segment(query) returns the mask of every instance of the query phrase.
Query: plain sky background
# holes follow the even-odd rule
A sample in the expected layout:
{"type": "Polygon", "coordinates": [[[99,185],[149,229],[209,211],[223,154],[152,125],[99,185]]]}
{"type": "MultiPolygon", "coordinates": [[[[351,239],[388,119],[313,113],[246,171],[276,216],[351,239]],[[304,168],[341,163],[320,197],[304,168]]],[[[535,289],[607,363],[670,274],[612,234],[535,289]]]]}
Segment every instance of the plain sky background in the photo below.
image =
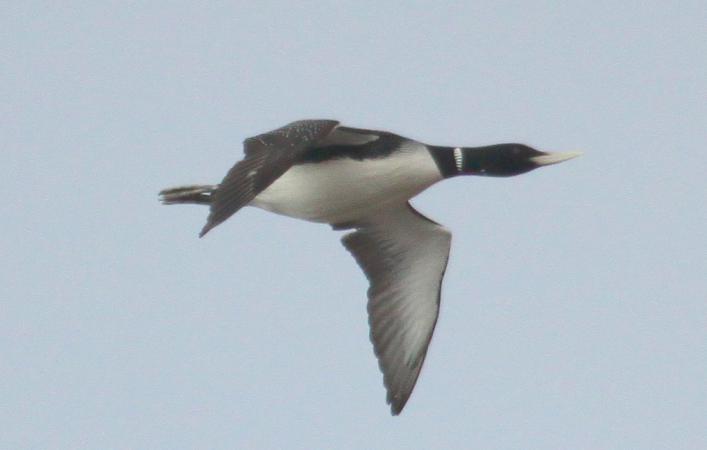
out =
{"type": "Polygon", "coordinates": [[[1,2],[0,7],[0,189],[2,196],[0,336],[0,449],[222,449],[245,448],[430,449],[705,449],[707,442],[707,10],[704,2],[358,2],[1,2]],[[196,238],[208,211],[201,207],[163,207],[156,201],[159,189],[185,183],[217,183],[242,153],[241,140],[300,118],[334,118],[350,126],[383,129],[438,145],[474,145],[518,141],[549,150],[585,150],[583,158],[514,178],[456,178],[433,187],[413,201],[417,208],[454,231],[453,247],[444,286],[441,315],[420,380],[402,416],[391,418],[368,336],[364,276],[328,226],[305,223],[247,207],[202,240],[196,238]]]}

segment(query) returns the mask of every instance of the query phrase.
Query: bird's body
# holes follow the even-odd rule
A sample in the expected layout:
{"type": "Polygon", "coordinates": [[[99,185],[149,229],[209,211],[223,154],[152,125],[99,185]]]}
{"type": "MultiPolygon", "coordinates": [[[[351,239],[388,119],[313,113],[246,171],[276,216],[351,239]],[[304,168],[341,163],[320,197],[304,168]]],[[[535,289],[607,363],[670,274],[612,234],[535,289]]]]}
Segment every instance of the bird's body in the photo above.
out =
{"type": "Polygon", "coordinates": [[[342,238],[342,242],[360,265],[370,282],[368,307],[371,338],[384,378],[393,414],[398,414],[407,402],[421,369],[439,312],[441,285],[449,254],[451,235],[444,227],[418,213],[407,201],[441,179],[461,175],[511,176],[576,157],[578,153],[544,153],[520,144],[504,144],[482,147],[445,147],[431,146],[387,132],[342,127],[334,120],[307,120],[293,123],[281,128],[247,139],[244,144],[245,158],[234,166],[219,185],[188,186],[161,191],[163,203],[193,203],[210,205],[210,214],[201,236],[245,206],[252,206],[299,219],[330,224],[336,229],[354,229],[342,238]]]}
{"type": "Polygon", "coordinates": [[[355,159],[343,157],[316,162],[307,162],[295,165],[252,200],[250,205],[280,214],[309,221],[334,224],[351,222],[388,206],[402,204],[442,178],[434,160],[425,146],[410,141],[401,146],[399,150],[384,158],[355,159]]]}

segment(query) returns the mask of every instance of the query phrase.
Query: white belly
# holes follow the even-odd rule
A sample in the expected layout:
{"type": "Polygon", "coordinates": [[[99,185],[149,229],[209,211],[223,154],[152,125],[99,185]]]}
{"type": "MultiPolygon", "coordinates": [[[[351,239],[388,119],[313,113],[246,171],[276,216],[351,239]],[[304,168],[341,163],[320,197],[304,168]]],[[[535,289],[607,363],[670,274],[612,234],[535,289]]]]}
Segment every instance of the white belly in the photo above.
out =
{"type": "Polygon", "coordinates": [[[372,213],[388,204],[406,201],[442,178],[434,161],[426,148],[418,144],[411,144],[387,157],[360,161],[347,158],[338,159],[317,163],[309,163],[294,166],[252,201],[251,205],[273,212],[314,222],[335,223],[349,222],[372,213]]]}

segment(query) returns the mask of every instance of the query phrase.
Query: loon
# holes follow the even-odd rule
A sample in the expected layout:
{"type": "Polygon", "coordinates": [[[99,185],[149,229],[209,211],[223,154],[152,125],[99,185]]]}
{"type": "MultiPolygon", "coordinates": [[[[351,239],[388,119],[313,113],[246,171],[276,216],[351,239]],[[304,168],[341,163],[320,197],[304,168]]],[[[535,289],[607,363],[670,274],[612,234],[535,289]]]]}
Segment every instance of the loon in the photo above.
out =
{"type": "Polygon", "coordinates": [[[208,220],[200,233],[200,238],[245,206],[252,206],[283,215],[314,222],[329,224],[336,230],[351,230],[341,238],[343,245],[354,257],[369,281],[367,306],[372,344],[382,372],[391,414],[398,415],[407,403],[420,373],[439,313],[442,281],[450,253],[451,233],[445,227],[419,213],[409,202],[411,198],[441,180],[462,175],[505,177],[517,175],[579,156],[580,152],[542,152],[522,144],[512,143],[473,147],[449,147],[429,145],[388,132],[344,127],[334,120],[302,120],[244,140],[244,158],[233,166],[218,185],[195,185],[166,189],[159,193],[163,204],[188,203],[210,205],[208,220]]]}

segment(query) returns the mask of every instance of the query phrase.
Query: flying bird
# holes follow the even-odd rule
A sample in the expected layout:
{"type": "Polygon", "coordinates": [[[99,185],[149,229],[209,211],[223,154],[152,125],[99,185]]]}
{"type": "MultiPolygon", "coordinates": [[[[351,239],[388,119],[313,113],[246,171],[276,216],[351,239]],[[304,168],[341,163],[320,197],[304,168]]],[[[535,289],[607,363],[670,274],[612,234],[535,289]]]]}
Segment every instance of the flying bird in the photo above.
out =
{"type": "Polygon", "coordinates": [[[382,372],[392,415],[400,414],[410,396],[421,370],[439,313],[441,286],[450,251],[451,233],[445,227],[421,214],[409,204],[410,199],[437,182],[461,175],[504,177],[519,175],[540,167],[558,163],[579,156],[579,152],[542,152],[523,144],[511,143],[474,147],[450,147],[429,145],[388,132],[345,127],[333,120],[302,120],[244,140],[244,158],[233,166],[218,185],[195,185],[166,189],[160,192],[161,201],[166,204],[188,203],[210,205],[208,220],[200,233],[200,238],[245,206],[252,206],[283,215],[314,222],[330,224],[335,230],[351,230],[341,238],[343,245],[354,257],[369,280],[367,311],[369,316],[370,338],[382,372]]]}

